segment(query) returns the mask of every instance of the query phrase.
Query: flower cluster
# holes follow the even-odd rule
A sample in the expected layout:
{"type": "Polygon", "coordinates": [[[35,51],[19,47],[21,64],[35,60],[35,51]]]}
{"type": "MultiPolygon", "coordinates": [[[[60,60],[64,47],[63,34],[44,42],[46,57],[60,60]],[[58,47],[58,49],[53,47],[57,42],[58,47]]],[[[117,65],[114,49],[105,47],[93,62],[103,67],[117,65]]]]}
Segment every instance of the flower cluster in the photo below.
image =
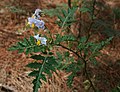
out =
{"type": "Polygon", "coordinates": [[[36,27],[39,29],[42,28],[40,29],[44,29],[45,28],[44,24],[45,24],[43,20],[39,20],[40,18],[41,10],[40,9],[36,9],[34,14],[33,15],[33,16],[28,18],[28,25],[31,25],[29,26],[33,28],[36,27]]]}
{"type": "Polygon", "coordinates": [[[30,17],[28,19],[29,22],[27,23],[31,26],[30,27],[34,28],[36,26],[39,30],[40,28],[44,29],[45,28],[44,24],[45,24],[43,20],[40,20],[30,17]]]}
{"type": "MultiPolygon", "coordinates": [[[[33,28],[37,27],[39,29],[43,29],[44,31],[45,27],[45,24],[43,20],[40,20],[40,16],[42,11],[40,9],[36,9],[34,15],[33,13],[32,17],[29,17],[28,20],[28,26],[29,24],[31,28],[33,28]]],[[[46,45],[46,43],[47,39],[44,37],[40,37],[39,34],[38,34],[33,37],[37,40],[36,44],[39,46],[42,45],[46,45]]]]}

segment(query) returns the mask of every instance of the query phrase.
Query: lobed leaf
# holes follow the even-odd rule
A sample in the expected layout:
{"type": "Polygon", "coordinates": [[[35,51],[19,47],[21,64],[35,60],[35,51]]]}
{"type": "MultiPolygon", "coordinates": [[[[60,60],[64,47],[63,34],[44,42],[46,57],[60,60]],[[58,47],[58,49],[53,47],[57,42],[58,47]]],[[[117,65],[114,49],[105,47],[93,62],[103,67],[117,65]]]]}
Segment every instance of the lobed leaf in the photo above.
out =
{"type": "Polygon", "coordinates": [[[47,75],[51,76],[53,71],[55,72],[56,70],[56,68],[58,65],[56,61],[55,57],[51,56],[45,57],[41,55],[34,55],[30,57],[33,59],[38,60],[42,60],[43,62],[42,63],[38,63],[36,62],[28,64],[27,67],[29,67],[35,69],[35,70],[30,73],[29,76],[34,76],[35,78],[33,81],[34,86],[33,87],[34,91],[33,89],[33,92],[38,92],[38,88],[41,87],[42,82],[40,81],[42,80],[46,82],[47,80],[46,79],[46,75],[47,75]]]}
{"type": "Polygon", "coordinates": [[[34,63],[29,63],[29,64],[25,66],[27,67],[37,69],[41,67],[42,65],[43,64],[36,62],[32,62],[34,63]]]}

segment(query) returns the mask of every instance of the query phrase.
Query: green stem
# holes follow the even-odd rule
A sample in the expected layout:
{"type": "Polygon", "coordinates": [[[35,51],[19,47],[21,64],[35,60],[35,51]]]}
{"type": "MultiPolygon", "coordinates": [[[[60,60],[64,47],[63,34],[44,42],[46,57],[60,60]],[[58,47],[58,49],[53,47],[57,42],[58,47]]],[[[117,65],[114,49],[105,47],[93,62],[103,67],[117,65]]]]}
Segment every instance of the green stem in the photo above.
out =
{"type": "MultiPolygon", "coordinates": [[[[40,69],[39,67],[39,73],[37,78],[37,82],[39,82],[41,73],[42,73],[43,69],[44,66],[47,58],[46,56],[41,67],[40,69]]],[[[38,88],[36,87],[35,86],[35,88],[34,92],[38,92],[38,88]]],[[[39,83],[35,83],[37,84],[35,85],[38,86],[39,83]]]]}

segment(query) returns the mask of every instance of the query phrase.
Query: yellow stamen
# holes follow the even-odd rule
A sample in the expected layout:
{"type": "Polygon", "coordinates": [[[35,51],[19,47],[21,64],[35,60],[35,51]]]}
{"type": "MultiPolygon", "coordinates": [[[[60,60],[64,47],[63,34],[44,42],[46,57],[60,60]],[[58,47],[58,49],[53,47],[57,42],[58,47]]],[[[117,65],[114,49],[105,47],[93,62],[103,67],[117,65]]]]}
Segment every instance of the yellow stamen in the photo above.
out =
{"type": "Polygon", "coordinates": [[[41,42],[39,39],[36,43],[39,47],[41,43],[41,42]]]}
{"type": "Polygon", "coordinates": [[[33,29],[35,26],[35,24],[33,22],[31,26],[33,29]]]}

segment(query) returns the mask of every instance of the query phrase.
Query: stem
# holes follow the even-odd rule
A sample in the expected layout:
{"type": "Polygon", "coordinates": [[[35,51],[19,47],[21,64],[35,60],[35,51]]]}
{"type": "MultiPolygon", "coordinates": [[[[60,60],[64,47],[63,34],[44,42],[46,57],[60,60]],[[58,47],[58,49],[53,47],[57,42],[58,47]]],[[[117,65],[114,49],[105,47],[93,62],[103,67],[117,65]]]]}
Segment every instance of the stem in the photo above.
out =
{"type": "Polygon", "coordinates": [[[89,75],[87,71],[87,61],[83,59],[82,59],[84,63],[84,70],[86,77],[89,81],[91,86],[94,91],[95,92],[96,92],[96,90],[93,83],[92,82],[89,75]]]}
{"type": "Polygon", "coordinates": [[[93,8],[91,16],[92,16],[91,20],[92,20],[88,29],[88,37],[86,41],[86,43],[89,39],[91,35],[90,31],[91,31],[92,26],[94,22],[94,14],[95,10],[96,0],[93,0],[93,3],[92,8],[93,8]]]}
{"type": "Polygon", "coordinates": [[[71,8],[71,0],[68,0],[68,7],[71,8]]]}
{"type": "Polygon", "coordinates": [[[57,44],[57,46],[61,46],[63,48],[68,50],[72,52],[76,55],[77,55],[79,59],[81,59],[84,63],[84,70],[86,77],[89,81],[92,88],[93,88],[94,92],[96,92],[96,90],[93,83],[92,82],[87,71],[87,59],[86,61],[83,57],[82,59],[82,56],[81,56],[76,52],[71,49],[68,48],[60,44],[57,44]]]}
{"type": "Polygon", "coordinates": [[[95,10],[96,0],[93,0],[93,2],[92,9],[93,7],[92,14],[92,20],[94,20],[94,14],[95,10]]]}
{"type": "MultiPolygon", "coordinates": [[[[93,4],[92,9],[93,7],[92,16],[92,22],[91,22],[89,27],[88,30],[88,37],[86,41],[86,43],[87,43],[91,35],[90,31],[91,31],[92,26],[94,22],[94,14],[95,8],[96,0],[93,0],[93,4]]],[[[86,77],[89,81],[91,86],[94,91],[95,92],[96,92],[96,90],[93,83],[92,82],[87,71],[87,62],[83,57],[82,59],[84,63],[84,71],[86,75],[86,77]]]]}
{"type": "MultiPolygon", "coordinates": [[[[80,11],[79,18],[80,18],[79,22],[79,26],[78,31],[79,31],[77,39],[78,37],[79,39],[81,34],[82,28],[82,13],[80,11]]],[[[82,7],[81,3],[82,4],[81,2],[80,7],[81,8],[82,7]]]]}
{"type": "Polygon", "coordinates": [[[87,43],[91,35],[90,31],[92,27],[93,23],[93,20],[90,24],[89,28],[88,29],[88,34],[87,39],[85,43],[87,43]]]}
{"type": "Polygon", "coordinates": [[[57,44],[57,46],[60,46],[65,49],[70,51],[79,57],[80,57],[78,53],[73,50],[66,47],[60,44],[57,44]]]}

